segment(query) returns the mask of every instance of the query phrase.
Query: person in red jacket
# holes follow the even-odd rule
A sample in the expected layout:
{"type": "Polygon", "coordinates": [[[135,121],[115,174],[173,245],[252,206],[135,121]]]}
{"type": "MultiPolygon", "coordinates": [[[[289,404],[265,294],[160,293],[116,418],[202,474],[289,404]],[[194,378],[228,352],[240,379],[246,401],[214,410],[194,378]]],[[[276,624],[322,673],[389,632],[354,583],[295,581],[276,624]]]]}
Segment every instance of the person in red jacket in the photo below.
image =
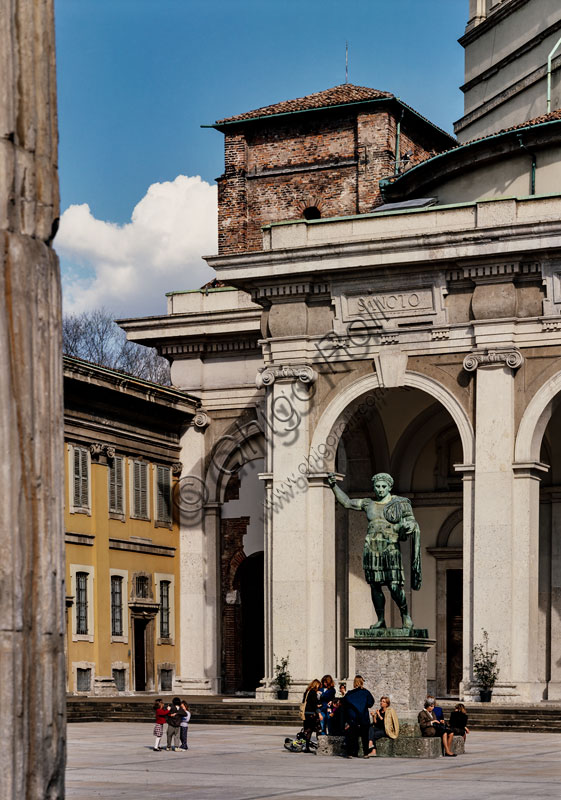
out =
{"type": "Polygon", "coordinates": [[[154,705],[154,709],[156,716],[156,722],[153,733],[155,737],[155,740],[153,750],[157,752],[161,752],[160,743],[163,733],[163,727],[166,721],[166,716],[170,713],[169,709],[165,707],[162,699],[157,699],[154,705]]]}

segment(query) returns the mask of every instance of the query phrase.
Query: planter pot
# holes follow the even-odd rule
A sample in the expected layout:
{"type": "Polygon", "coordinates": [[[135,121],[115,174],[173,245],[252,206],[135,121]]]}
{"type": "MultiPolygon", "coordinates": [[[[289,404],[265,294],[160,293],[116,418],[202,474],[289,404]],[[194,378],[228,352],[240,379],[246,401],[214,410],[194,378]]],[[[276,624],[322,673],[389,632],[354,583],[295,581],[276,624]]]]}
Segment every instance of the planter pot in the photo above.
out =
{"type": "Polygon", "coordinates": [[[485,690],[481,689],[480,692],[480,701],[483,702],[489,702],[491,701],[492,693],[492,689],[485,690]]]}
{"type": "Polygon", "coordinates": [[[286,690],[278,690],[277,693],[277,699],[281,700],[285,700],[288,699],[288,690],[284,689],[286,690]]]}

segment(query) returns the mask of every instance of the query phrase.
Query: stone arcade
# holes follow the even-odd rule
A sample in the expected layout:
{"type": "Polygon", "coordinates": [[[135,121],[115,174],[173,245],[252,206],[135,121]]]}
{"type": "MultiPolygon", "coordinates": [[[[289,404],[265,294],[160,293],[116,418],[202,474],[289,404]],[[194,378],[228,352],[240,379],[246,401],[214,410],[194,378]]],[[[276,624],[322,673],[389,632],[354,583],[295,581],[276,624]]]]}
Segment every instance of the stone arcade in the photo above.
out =
{"type": "MultiPolygon", "coordinates": [[[[330,470],[346,476],[341,486],[350,498],[364,496],[372,473],[391,472],[398,494],[411,498],[420,527],[424,579],[420,592],[405,591],[412,617],[438,644],[429,652],[428,687],[439,696],[476,697],[470,653],[485,629],[499,656],[500,676],[492,702],[514,703],[561,699],[561,394],[561,111],[545,114],[545,72],[533,73],[531,102],[525,103],[520,77],[514,108],[509,82],[524,46],[511,35],[511,56],[498,63],[493,111],[486,129],[484,107],[471,112],[480,138],[462,147],[391,94],[348,85],[223,120],[214,126],[226,136],[226,169],[219,181],[219,255],[207,258],[219,280],[200,291],[170,293],[167,316],[121,322],[131,339],[154,345],[171,360],[173,384],[201,397],[205,414],[183,436],[181,563],[181,688],[196,694],[247,689],[271,697],[276,659],[289,655],[295,699],[309,680],[328,671],[340,679],[354,675],[353,631],[376,621],[361,564],[363,532],[360,519],[336,505],[326,479],[330,470]],[[509,131],[492,121],[502,101],[509,106],[509,131]]],[[[507,0],[500,5],[475,3],[463,42],[468,55],[500,26],[502,33],[520,29],[518,16],[535,3],[507,0]]],[[[530,52],[541,70],[561,15],[553,8],[530,52]]],[[[488,78],[471,66],[470,86],[488,78]]]]}

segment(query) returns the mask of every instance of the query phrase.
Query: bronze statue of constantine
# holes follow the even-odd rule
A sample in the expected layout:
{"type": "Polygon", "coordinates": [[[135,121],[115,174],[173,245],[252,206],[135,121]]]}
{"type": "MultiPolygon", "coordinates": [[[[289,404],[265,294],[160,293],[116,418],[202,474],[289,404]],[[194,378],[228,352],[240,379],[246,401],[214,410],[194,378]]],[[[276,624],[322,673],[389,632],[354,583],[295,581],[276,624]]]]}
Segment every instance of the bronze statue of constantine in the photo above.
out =
{"type": "Polygon", "coordinates": [[[371,477],[375,498],[351,499],[336,485],[336,475],[330,472],[327,479],[339,503],[345,508],[366,512],[368,524],[363,553],[363,565],[366,581],[370,584],[372,600],[378,619],[377,623],[370,627],[377,629],[386,628],[383,586],[387,586],[401,614],[403,628],[409,630],[413,628],[413,622],[408,612],[407,602],[404,587],[404,574],[400,546],[400,542],[412,538],[413,550],[411,567],[412,589],[416,590],[420,589],[422,577],[421,572],[420,533],[418,524],[414,517],[410,501],[406,498],[392,495],[393,479],[388,473],[379,473],[371,477]]]}

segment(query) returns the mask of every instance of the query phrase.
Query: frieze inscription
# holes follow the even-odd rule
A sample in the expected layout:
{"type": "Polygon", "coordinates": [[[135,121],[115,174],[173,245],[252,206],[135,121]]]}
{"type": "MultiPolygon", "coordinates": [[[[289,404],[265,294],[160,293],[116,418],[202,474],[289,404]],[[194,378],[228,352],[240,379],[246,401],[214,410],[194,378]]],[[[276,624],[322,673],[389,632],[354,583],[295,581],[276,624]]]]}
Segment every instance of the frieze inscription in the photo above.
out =
{"type": "Polygon", "coordinates": [[[364,316],[396,316],[404,313],[408,315],[412,312],[421,312],[426,313],[433,310],[433,298],[431,290],[420,290],[409,292],[381,293],[374,295],[348,296],[348,309],[350,314],[364,316]]]}
{"type": "Polygon", "coordinates": [[[335,321],[334,332],[341,335],[349,324],[385,331],[393,331],[410,326],[434,326],[443,327],[447,325],[447,317],[444,299],[446,292],[446,286],[443,272],[433,274],[412,274],[381,278],[375,277],[365,283],[357,280],[335,284],[331,290],[335,308],[335,321]]]}

